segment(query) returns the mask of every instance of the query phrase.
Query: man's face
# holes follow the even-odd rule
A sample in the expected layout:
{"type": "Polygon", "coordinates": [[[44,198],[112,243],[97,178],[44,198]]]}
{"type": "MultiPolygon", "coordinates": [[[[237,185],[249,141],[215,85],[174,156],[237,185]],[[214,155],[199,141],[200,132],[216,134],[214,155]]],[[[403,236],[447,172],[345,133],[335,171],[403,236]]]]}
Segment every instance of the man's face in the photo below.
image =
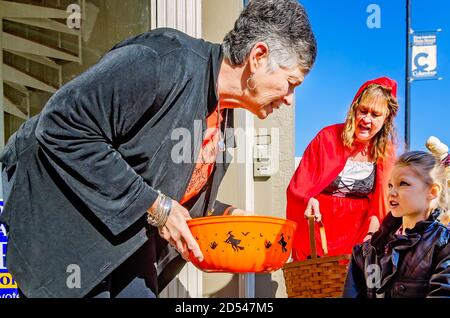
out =
{"type": "Polygon", "coordinates": [[[243,107],[255,114],[258,118],[263,119],[267,118],[268,115],[272,113],[274,109],[279,109],[283,103],[288,106],[292,105],[294,96],[294,89],[303,82],[306,72],[299,68],[289,69],[279,67],[275,67],[275,70],[269,72],[267,64],[265,67],[260,67],[254,74],[253,81],[256,86],[254,90],[247,89],[247,94],[243,103],[243,107]]]}

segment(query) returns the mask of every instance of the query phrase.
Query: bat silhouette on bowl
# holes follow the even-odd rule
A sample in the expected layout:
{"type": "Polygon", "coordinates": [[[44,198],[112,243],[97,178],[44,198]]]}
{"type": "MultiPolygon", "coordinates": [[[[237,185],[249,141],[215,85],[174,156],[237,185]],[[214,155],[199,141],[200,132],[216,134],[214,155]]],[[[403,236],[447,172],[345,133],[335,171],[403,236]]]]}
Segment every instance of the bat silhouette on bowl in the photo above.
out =
{"type": "Polygon", "coordinates": [[[195,266],[203,271],[208,272],[253,273],[271,272],[277,270],[283,266],[289,258],[292,248],[292,243],[296,226],[295,222],[281,218],[264,216],[213,216],[193,219],[188,221],[188,225],[193,235],[197,241],[204,255],[204,260],[200,263],[191,252],[190,259],[195,266]]]}

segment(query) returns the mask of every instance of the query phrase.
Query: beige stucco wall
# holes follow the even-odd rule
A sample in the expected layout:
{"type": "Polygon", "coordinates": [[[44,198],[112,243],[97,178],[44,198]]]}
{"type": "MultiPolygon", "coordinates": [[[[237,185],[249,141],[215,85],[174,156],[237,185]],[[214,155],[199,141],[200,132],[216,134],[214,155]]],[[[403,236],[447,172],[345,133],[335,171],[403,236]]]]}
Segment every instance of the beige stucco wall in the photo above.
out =
{"type": "Polygon", "coordinates": [[[203,0],[202,5],[202,38],[213,42],[220,43],[227,32],[232,29],[235,21],[242,10],[243,6],[243,0],[203,0]]]}
{"type": "MultiPolygon", "coordinates": [[[[295,111],[294,105],[289,107],[284,106],[279,110],[275,110],[267,119],[263,120],[255,119],[255,131],[264,133],[265,129],[269,132],[273,129],[278,130],[279,138],[274,138],[275,134],[272,135],[272,142],[279,142],[279,147],[278,160],[279,168],[277,172],[269,178],[254,178],[255,208],[255,214],[267,215],[285,218],[286,196],[286,189],[293,174],[294,170],[295,142],[295,129],[294,125],[295,111]]],[[[270,274],[258,274],[256,280],[256,297],[287,297],[282,269],[270,274]]]]}

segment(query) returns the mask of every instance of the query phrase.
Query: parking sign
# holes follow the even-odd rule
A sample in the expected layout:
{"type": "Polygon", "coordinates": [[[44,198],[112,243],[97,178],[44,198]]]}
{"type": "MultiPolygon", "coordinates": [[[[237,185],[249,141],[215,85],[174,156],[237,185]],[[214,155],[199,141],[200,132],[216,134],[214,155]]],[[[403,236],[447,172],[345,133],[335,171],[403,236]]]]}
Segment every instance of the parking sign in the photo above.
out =
{"type": "MultiPolygon", "coordinates": [[[[18,296],[17,286],[14,280],[11,275],[8,271],[6,267],[6,262],[7,240],[7,235],[6,226],[0,222],[0,298],[17,298],[18,296]]],[[[0,200],[0,215],[3,208],[3,200],[0,200]]]]}

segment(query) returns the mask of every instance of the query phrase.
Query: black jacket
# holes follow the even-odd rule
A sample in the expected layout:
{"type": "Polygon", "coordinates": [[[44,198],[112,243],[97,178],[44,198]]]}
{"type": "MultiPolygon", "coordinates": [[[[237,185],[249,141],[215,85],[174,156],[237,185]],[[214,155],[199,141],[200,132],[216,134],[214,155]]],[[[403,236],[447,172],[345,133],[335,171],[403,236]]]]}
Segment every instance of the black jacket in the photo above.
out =
{"type": "Polygon", "coordinates": [[[389,213],[382,223],[380,230],[373,235],[372,239],[354,247],[352,260],[350,265],[344,290],[344,297],[381,298],[411,298],[434,297],[450,297],[450,230],[436,220],[440,211],[435,211],[427,220],[418,222],[413,229],[407,229],[405,236],[395,234],[401,225],[402,219],[394,217],[389,213]]]}
{"type": "MultiPolygon", "coordinates": [[[[3,172],[11,186],[0,221],[9,226],[7,266],[25,295],[29,297],[82,297],[148,240],[152,240],[153,258],[148,264],[157,263],[158,274],[177,256],[176,251],[168,247],[145,221],[146,210],[156,199],[158,190],[178,201],[183,197],[193,171],[206,128],[206,118],[217,106],[216,83],[222,59],[221,46],[190,37],[176,30],[160,29],[145,33],[119,43],[95,65],[63,87],[51,97],[41,114],[25,122],[9,140],[0,158],[3,172]],[[71,264],[77,264],[81,271],[81,288],[67,288],[68,269],[71,264]],[[173,151],[184,151],[183,160],[173,160],[173,151]],[[190,132],[189,137],[179,132],[190,132]]],[[[204,216],[209,210],[220,215],[226,205],[216,202],[218,188],[230,161],[229,153],[219,153],[214,172],[199,195],[187,205],[192,217],[204,216]]],[[[227,147],[235,145],[231,129],[224,133],[227,147]]],[[[233,111],[228,109],[227,127],[232,127],[233,111]]],[[[155,277],[154,293],[159,292],[155,277]]],[[[170,278],[176,275],[175,271],[169,274],[170,278]]]]}

